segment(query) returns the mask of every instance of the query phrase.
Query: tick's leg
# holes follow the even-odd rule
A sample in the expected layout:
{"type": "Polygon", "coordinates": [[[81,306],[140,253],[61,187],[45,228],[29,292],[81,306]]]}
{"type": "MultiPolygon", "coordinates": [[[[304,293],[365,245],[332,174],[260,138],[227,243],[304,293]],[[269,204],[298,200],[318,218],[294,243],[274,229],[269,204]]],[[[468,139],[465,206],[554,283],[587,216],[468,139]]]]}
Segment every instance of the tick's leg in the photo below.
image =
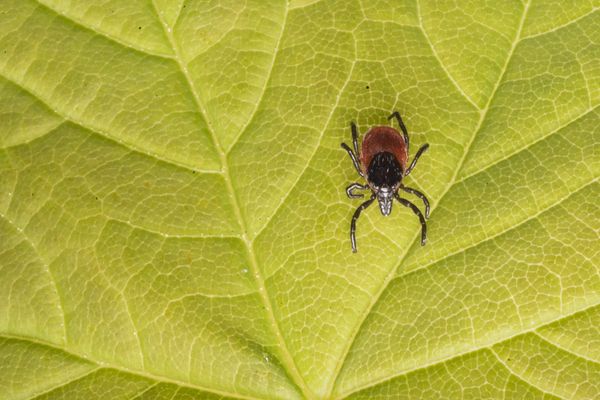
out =
{"type": "Polygon", "coordinates": [[[401,129],[403,133],[404,140],[406,144],[406,151],[408,155],[409,149],[409,138],[407,130],[398,111],[394,111],[388,118],[388,120],[390,120],[395,117],[396,118],[401,129]]]}
{"type": "Polygon", "coordinates": [[[398,202],[405,206],[409,208],[419,217],[422,229],[421,234],[421,245],[424,246],[426,242],[426,234],[427,228],[425,219],[423,215],[419,209],[411,202],[407,200],[402,198],[395,192],[395,197],[398,202]]]}
{"type": "Polygon", "coordinates": [[[351,222],[350,235],[352,250],[355,254],[357,251],[355,234],[356,226],[356,221],[360,215],[361,212],[366,208],[371,205],[375,198],[373,195],[371,198],[360,205],[356,210],[352,218],[351,222]]]}
{"type": "Polygon", "coordinates": [[[354,193],[354,190],[364,190],[369,189],[369,185],[364,185],[357,183],[351,183],[346,189],[347,196],[352,199],[353,198],[361,198],[365,196],[362,194],[358,194],[354,193]]]}
{"type": "Polygon", "coordinates": [[[418,197],[423,201],[425,208],[425,218],[429,219],[430,209],[430,205],[428,200],[426,196],[421,192],[415,189],[411,188],[401,185],[400,188],[401,189],[406,192],[413,194],[418,197]]]}
{"type": "Polygon", "coordinates": [[[358,130],[354,122],[351,122],[351,126],[353,142],[354,150],[356,155],[359,156],[360,154],[358,144],[358,130]]]}
{"type": "Polygon", "coordinates": [[[422,154],[424,152],[429,148],[429,144],[425,143],[427,144],[422,145],[417,152],[414,157],[410,165],[404,174],[404,176],[408,176],[416,164],[419,158],[422,154]]]}
{"type": "Polygon", "coordinates": [[[357,159],[355,155],[348,145],[344,144],[346,143],[341,143],[341,147],[347,151],[351,159],[356,170],[360,176],[364,177],[357,159]]]}

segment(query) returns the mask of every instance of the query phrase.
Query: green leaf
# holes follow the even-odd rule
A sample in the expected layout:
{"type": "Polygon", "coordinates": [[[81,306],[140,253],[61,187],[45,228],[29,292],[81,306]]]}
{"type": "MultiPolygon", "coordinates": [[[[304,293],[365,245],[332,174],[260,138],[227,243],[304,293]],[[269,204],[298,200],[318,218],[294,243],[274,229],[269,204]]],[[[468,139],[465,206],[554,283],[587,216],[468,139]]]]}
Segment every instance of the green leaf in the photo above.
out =
{"type": "Polygon", "coordinates": [[[48,0],[0,0],[0,399],[152,399],[229,398],[591,399],[600,397],[600,15],[598,1],[476,1],[294,0],[290,1],[48,0]],[[424,143],[431,144],[406,183],[426,193],[433,203],[426,247],[419,246],[419,220],[399,204],[386,219],[373,206],[358,221],[358,254],[350,252],[349,221],[358,202],[347,199],[343,188],[358,178],[339,142],[351,142],[349,123],[354,120],[363,134],[373,125],[386,123],[391,110],[400,111],[411,135],[412,154],[424,143]]]}

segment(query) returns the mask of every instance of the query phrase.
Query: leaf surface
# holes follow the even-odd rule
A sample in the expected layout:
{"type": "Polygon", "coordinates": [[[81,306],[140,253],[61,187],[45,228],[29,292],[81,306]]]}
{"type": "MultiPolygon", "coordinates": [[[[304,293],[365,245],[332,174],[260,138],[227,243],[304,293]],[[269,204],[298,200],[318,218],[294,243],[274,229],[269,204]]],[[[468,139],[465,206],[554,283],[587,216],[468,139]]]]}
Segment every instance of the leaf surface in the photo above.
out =
{"type": "Polygon", "coordinates": [[[326,399],[358,398],[587,399],[600,397],[600,109],[600,3],[581,1],[436,2],[432,1],[155,1],[0,0],[0,373],[0,399],[62,398],[145,399],[229,398],[326,399]],[[426,193],[432,203],[427,246],[420,247],[418,219],[398,203],[387,219],[371,206],[358,221],[358,253],[351,254],[348,233],[351,215],[359,203],[345,198],[344,187],[358,178],[339,142],[351,142],[349,122],[354,120],[362,133],[384,123],[392,110],[400,111],[411,135],[411,155],[425,142],[431,145],[405,183],[426,193]]]}

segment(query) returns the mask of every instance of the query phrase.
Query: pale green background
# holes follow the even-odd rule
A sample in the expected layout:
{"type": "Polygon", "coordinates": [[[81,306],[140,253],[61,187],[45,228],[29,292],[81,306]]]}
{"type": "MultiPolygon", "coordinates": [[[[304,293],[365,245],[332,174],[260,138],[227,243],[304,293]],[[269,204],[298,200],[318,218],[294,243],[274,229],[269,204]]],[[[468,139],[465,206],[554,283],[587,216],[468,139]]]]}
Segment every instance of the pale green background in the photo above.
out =
{"type": "Polygon", "coordinates": [[[234,0],[0,0],[0,399],[148,399],[235,398],[578,399],[600,398],[600,42],[599,1],[329,0],[300,1],[234,0]],[[358,254],[350,253],[349,220],[358,202],[345,198],[344,187],[358,178],[339,142],[350,140],[349,122],[354,119],[362,131],[384,122],[393,109],[402,112],[414,149],[427,141],[431,145],[406,183],[427,193],[432,202],[428,245],[420,247],[418,219],[399,205],[387,219],[373,206],[358,221],[358,254]]]}

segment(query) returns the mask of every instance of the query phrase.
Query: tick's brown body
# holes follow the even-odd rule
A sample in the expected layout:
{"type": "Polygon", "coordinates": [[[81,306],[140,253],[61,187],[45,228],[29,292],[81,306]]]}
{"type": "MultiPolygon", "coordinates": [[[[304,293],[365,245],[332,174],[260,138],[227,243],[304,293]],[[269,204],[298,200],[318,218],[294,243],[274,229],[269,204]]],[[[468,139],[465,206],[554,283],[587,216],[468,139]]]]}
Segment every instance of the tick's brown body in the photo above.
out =
{"type": "Polygon", "coordinates": [[[366,177],[368,169],[374,156],[379,153],[384,152],[392,153],[401,165],[402,171],[406,171],[406,166],[408,159],[408,149],[403,137],[396,129],[386,126],[377,126],[370,129],[365,136],[362,142],[362,150],[360,154],[361,168],[366,177]]]}
{"type": "Polygon", "coordinates": [[[359,206],[352,217],[350,235],[353,252],[356,252],[356,243],[355,236],[356,222],[362,210],[368,207],[377,199],[382,215],[386,216],[390,214],[392,209],[392,200],[396,200],[401,204],[410,208],[419,217],[422,227],[421,244],[424,245],[426,240],[426,225],[425,218],[429,216],[429,202],[423,193],[403,185],[401,180],[410,173],[422,153],[428,148],[428,143],[420,147],[408,168],[409,137],[405,126],[398,112],[394,112],[389,118],[396,118],[403,134],[391,127],[385,126],[377,126],[370,129],[363,139],[361,152],[358,146],[358,131],[355,124],[351,122],[354,151],[344,143],[340,144],[348,153],[358,173],[367,180],[367,185],[353,183],[346,188],[346,192],[349,198],[363,197],[363,195],[354,193],[355,190],[371,190],[372,194],[370,198],[359,206]],[[398,189],[415,195],[421,199],[425,206],[425,217],[413,203],[399,196],[398,189]]]}

